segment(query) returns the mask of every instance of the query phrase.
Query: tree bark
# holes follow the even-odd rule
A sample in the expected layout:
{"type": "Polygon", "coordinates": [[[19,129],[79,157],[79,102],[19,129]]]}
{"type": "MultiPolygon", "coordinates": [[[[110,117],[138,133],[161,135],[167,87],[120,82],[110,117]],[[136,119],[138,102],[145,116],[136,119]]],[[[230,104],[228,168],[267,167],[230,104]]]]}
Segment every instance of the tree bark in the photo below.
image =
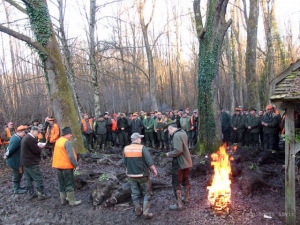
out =
{"type": "Polygon", "coordinates": [[[259,98],[258,91],[258,80],[256,72],[256,56],[257,34],[258,21],[259,9],[259,0],[252,0],[251,2],[250,0],[250,5],[249,16],[247,22],[247,37],[246,60],[246,85],[247,89],[246,100],[246,106],[260,108],[259,98]]]}
{"type": "Polygon", "coordinates": [[[219,107],[216,98],[216,87],[214,84],[214,80],[218,75],[219,63],[222,45],[225,34],[232,21],[230,20],[226,22],[225,17],[228,0],[209,0],[207,3],[206,19],[205,26],[201,27],[203,21],[196,21],[202,19],[200,9],[200,5],[196,5],[201,2],[196,0],[194,2],[194,11],[197,28],[197,32],[199,40],[199,75],[198,85],[199,89],[198,92],[199,124],[199,134],[198,138],[200,150],[200,153],[217,150],[219,145],[221,144],[221,133],[220,126],[216,125],[220,120],[218,117],[219,107]]]}

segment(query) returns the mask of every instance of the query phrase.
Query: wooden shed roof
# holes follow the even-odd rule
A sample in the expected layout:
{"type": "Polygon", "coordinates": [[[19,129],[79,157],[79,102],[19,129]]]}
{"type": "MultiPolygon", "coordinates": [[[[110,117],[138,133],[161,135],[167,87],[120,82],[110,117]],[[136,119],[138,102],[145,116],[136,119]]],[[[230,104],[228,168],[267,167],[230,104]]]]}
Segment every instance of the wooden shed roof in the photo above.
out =
{"type": "Polygon", "coordinates": [[[275,78],[270,82],[271,90],[271,95],[270,100],[273,101],[287,101],[300,102],[300,59],[299,59],[275,78]]]}

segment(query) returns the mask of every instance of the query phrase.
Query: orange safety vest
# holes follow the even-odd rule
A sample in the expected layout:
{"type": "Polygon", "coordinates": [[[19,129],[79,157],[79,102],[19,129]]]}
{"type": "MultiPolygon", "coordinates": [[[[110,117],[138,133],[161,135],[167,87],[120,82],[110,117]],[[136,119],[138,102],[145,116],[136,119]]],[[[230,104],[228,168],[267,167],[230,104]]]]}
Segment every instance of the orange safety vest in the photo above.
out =
{"type": "Polygon", "coordinates": [[[46,141],[49,143],[54,143],[58,140],[60,135],[60,131],[59,126],[55,123],[54,122],[52,129],[51,127],[50,135],[50,139],[49,136],[49,131],[50,127],[49,129],[50,124],[47,128],[46,134],[45,138],[46,136],[46,141]]]}
{"type": "MultiPolygon", "coordinates": [[[[64,137],[60,137],[56,142],[53,155],[52,167],[54,168],[61,169],[74,169],[74,167],[71,162],[68,156],[68,154],[64,146],[68,139],[64,137]]],[[[73,152],[76,162],[77,160],[77,155],[73,148],[73,152]]]]}
{"type": "MultiPolygon", "coordinates": [[[[6,133],[6,136],[10,138],[11,138],[11,133],[9,128],[7,128],[5,129],[6,133]]],[[[8,141],[4,141],[4,144],[9,144],[9,139],[8,141]]]]}
{"type": "MultiPolygon", "coordinates": [[[[83,126],[83,132],[86,132],[87,130],[86,120],[84,119],[82,119],[81,122],[83,126]]],[[[89,119],[90,129],[93,130],[93,124],[92,119],[89,119]]]]}
{"type": "Polygon", "coordinates": [[[111,129],[113,130],[111,131],[115,131],[119,128],[117,128],[117,123],[115,119],[111,119],[112,125],[111,129]]]}

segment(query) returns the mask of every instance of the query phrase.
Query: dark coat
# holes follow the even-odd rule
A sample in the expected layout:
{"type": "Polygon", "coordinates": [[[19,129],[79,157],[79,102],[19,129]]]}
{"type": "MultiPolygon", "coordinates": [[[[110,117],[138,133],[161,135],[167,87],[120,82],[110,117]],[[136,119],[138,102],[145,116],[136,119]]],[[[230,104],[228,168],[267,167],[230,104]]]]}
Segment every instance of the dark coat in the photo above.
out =
{"type": "Polygon", "coordinates": [[[97,121],[95,125],[95,134],[97,135],[102,134],[106,134],[107,132],[107,122],[105,119],[101,121],[99,120],[97,121]]]}
{"type": "Polygon", "coordinates": [[[137,133],[141,134],[142,128],[143,125],[141,120],[139,119],[135,119],[137,120],[131,120],[130,123],[132,133],[138,132],[137,133]]]}
{"type": "Polygon", "coordinates": [[[128,121],[128,119],[124,117],[123,118],[119,118],[117,121],[117,125],[119,132],[126,131],[127,127],[129,126],[128,121]],[[124,130],[123,130],[120,128],[124,128],[124,130]]]}
{"type": "Polygon", "coordinates": [[[234,132],[244,132],[245,130],[245,116],[241,115],[234,114],[231,119],[231,124],[232,130],[234,127],[238,129],[234,132]]]}
{"type": "Polygon", "coordinates": [[[21,145],[21,165],[26,166],[31,166],[38,165],[40,160],[41,148],[36,144],[38,143],[36,138],[35,138],[29,133],[22,138],[21,145]]]}
{"type": "Polygon", "coordinates": [[[247,132],[252,133],[259,133],[260,131],[260,120],[258,116],[256,115],[253,116],[249,115],[246,119],[246,123],[245,125],[247,132]],[[248,126],[252,127],[250,128],[252,129],[248,129],[248,126]]]}
{"type": "Polygon", "coordinates": [[[20,163],[21,145],[21,137],[20,137],[16,134],[14,134],[11,138],[9,144],[8,148],[7,146],[6,157],[6,162],[7,164],[10,168],[18,170],[20,167],[20,163]]]}

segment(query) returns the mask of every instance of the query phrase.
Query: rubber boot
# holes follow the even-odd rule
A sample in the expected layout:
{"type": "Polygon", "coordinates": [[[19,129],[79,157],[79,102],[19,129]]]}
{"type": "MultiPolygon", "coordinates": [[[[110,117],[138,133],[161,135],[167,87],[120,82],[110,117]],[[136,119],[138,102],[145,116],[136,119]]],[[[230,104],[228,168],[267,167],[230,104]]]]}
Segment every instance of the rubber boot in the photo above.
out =
{"type": "Polygon", "coordinates": [[[188,149],[190,150],[192,148],[192,144],[190,139],[188,142],[188,149]]]}
{"type": "Polygon", "coordinates": [[[167,143],[165,142],[163,142],[163,145],[162,149],[166,149],[167,147],[167,143]]]}
{"type": "Polygon", "coordinates": [[[60,192],[60,197],[61,203],[62,205],[66,205],[67,204],[66,193],[64,192],[60,192]]]}
{"type": "Polygon", "coordinates": [[[102,146],[101,151],[104,152],[105,148],[105,144],[102,144],[102,146]]]}
{"type": "Polygon", "coordinates": [[[150,141],[152,142],[152,148],[155,148],[155,144],[154,140],[150,141]]]}
{"type": "Polygon", "coordinates": [[[159,149],[162,149],[162,142],[160,140],[159,145],[159,149]]]}
{"type": "Polygon", "coordinates": [[[72,206],[76,206],[81,204],[81,200],[76,201],[75,199],[74,192],[74,191],[70,192],[67,192],[67,198],[69,202],[69,205],[72,206]]]}
{"type": "Polygon", "coordinates": [[[183,209],[182,196],[181,190],[176,190],[176,198],[177,198],[176,200],[176,204],[172,205],[169,206],[170,211],[171,210],[175,210],[179,211],[183,209]]]}
{"type": "Polygon", "coordinates": [[[27,188],[28,192],[27,190],[28,196],[27,200],[28,198],[28,200],[32,200],[32,199],[37,197],[37,195],[34,191],[34,190],[33,186],[27,188]]]}
{"type": "Polygon", "coordinates": [[[23,194],[27,192],[25,189],[21,189],[20,187],[20,183],[19,182],[15,182],[13,183],[14,193],[17,194],[23,194]]]}
{"type": "Polygon", "coordinates": [[[143,215],[144,219],[151,219],[153,217],[153,213],[149,213],[150,206],[150,202],[148,201],[144,201],[143,204],[143,215]]]}
{"type": "Polygon", "coordinates": [[[136,216],[140,216],[142,213],[142,209],[140,204],[139,201],[134,201],[136,202],[133,202],[135,209],[136,216]]]}
{"type": "Polygon", "coordinates": [[[52,196],[50,194],[46,194],[44,191],[44,187],[42,186],[41,185],[38,189],[37,195],[38,193],[38,199],[40,200],[44,200],[49,198],[52,196]]]}
{"type": "Polygon", "coordinates": [[[191,186],[189,185],[187,186],[183,186],[184,197],[183,195],[182,198],[183,203],[188,204],[189,204],[190,200],[190,192],[191,186]]]}

